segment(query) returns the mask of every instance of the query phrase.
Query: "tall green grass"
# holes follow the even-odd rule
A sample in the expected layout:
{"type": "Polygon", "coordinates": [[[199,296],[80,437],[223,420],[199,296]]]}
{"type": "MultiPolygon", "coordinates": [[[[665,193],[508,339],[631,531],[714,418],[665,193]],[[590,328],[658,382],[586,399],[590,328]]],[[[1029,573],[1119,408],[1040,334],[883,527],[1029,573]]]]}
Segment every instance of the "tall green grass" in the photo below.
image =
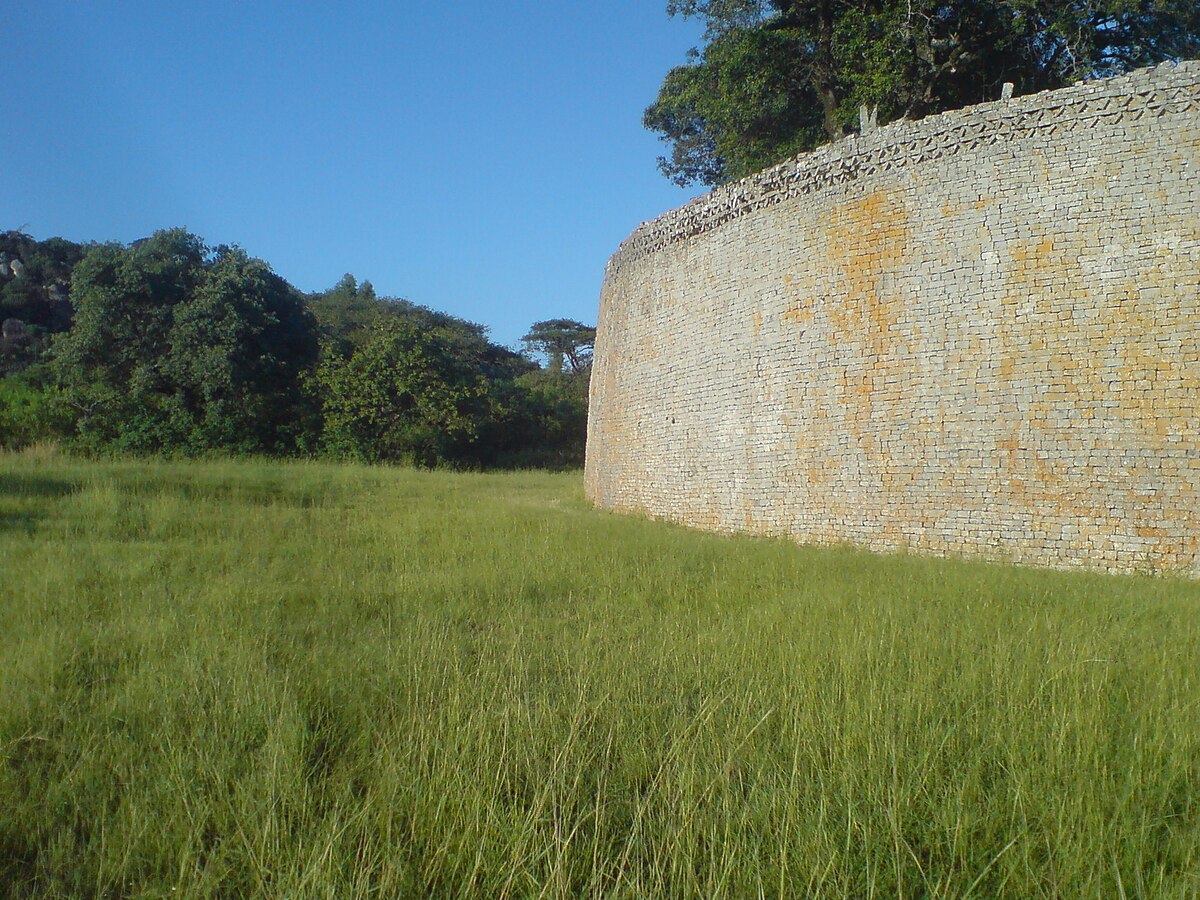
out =
{"type": "Polygon", "coordinates": [[[0,455],[0,892],[13,896],[948,897],[1197,897],[1200,885],[1200,585],[1176,580],[1059,573],[708,535],[586,508],[576,475],[475,475],[316,464],[83,462],[43,455],[0,455]]]}

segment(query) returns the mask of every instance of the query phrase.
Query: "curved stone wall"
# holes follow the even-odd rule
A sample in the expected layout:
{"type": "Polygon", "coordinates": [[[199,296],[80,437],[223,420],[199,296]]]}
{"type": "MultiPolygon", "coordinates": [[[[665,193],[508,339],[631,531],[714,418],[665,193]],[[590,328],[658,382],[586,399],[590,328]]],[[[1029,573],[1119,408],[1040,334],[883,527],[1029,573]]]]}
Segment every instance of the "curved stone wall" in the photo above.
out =
{"type": "Polygon", "coordinates": [[[838,143],[726,186],[638,228],[609,261],[602,295],[593,373],[585,481],[589,497],[602,507],[641,512],[702,528],[788,535],[805,542],[849,542],[872,549],[984,555],[1037,564],[1200,572],[1200,62],[1190,62],[888,126],[838,143]]]}

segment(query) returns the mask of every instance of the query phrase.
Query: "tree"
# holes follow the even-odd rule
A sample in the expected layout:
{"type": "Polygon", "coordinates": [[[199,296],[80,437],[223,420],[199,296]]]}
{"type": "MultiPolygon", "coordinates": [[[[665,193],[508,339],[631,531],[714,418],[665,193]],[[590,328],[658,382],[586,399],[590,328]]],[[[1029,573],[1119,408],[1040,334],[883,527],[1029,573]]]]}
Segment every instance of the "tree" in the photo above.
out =
{"type": "Polygon", "coordinates": [[[528,351],[544,354],[548,359],[550,371],[556,374],[564,374],[564,360],[569,367],[566,373],[573,375],[583,370],[589,365],[596,329],[574,320],[554,319],[534,323],[522,340],[528,351]]]}
{"type": "Polygon", "coordinates": [[[321,334],[324,351],[347,357],[369,337],[371,328],[384,313],[383,305],[376,297],[370,282],[364,282],[361,289],[354,275],[347,273],[335,286],[327,291],[310,295],[307,299],[309,308],[316,318],[321,334]]]}
{"type": "Polygon", "coordinates": [[[564,377],[545,370],[530,372],[517,379],[513,386],[519,393],[521,410],[529,424],[526,438],[522,446],[514,447],[510,457],[516,464],[558,468],[583,466],[586,438],[590,366],[569,377],[564,377]]]}
{"type": "Polygon", "coordinates": [[[290,286],[261,260],[251,258],[240,248],[221,247],[205,266],[200,282],[189,301],[175,308],[163,372],[175,389],[173,408],[188,447],[200,449],[216,448],[250,452],[285,452],[295,446],[304,423],[304,401],[300,388],[300,376],[317,363],[317,342],[314,322],[290,286]]]}
{"type": "Polygon", "coordinates": [[[679,184],[716,184],[748,174],[846,134],[855,124],[860,106],[877,108],[880,121],[919,117],[999,97],[1003,83],[1012,82],[1019,94],[1062,86],[1080,78],[1105,76],[1168,60],[1200,55],[1200,5],[1193,0],[870,0],[676,0],[668,4],[668,14],[704,20],[706,46],[668,74],[654,103],[645,111],[644,124],[672,146],[671,155],[658,160],[663,173],[679,184]]]}
{"type": "Polygon", "coordinates": [[[516,354],[489,342],[484,326],[400,298],[378,297],[369,280],[359,284],[353,275],[347,273],[335,286],[327,291],[312,294],[305,298],[320,327],[324,356],[336,355],[347,359],[371,337],[375,325],[385,318],[394,318],[410,322],[419,328],[444,330],[457,335],[459,339],[476,344],[487,360],[502,367],[516,365],[515,375],[532,367],[516,354]]]}
{"type": "Polygon", "coordinates": [[[53,368],[68,399],[80,415],[78,426],[83,442],[96,447],[142,451],[211,450],[284,452],[294,446],[303,417],[302,374],[316,363],[317,345],[314,323],[293,290],[263,262],[236,248],[220,247],[212,254],[197,236],[178,229],[160,232],[127,248],[115,243],[95,247],[76,267],[71,286],[77,314],[74,328],[55,343],[53,368]]]}
{"type": "Polygon", "coordinates": [[[17,449],[44,441],[54,441],[69,434],[75,420],[72,411],[60,392],[53,387],[41,383],[35,369],[28,369],[17,375],[0,378],[0,449],[17,449]]]}
{"type": "Polygon", "coordinates": [[[369,338],[347,359],[335,355],[324,358],[316,376],[324,403],[323,445],[329,451],[370,461],[393,460],[425,465],[474,461],[473,448],[489,415],[489,394],[478,346],[447,329],[419,327],[410,321],[388,316],[374,324],[369,338]]]}

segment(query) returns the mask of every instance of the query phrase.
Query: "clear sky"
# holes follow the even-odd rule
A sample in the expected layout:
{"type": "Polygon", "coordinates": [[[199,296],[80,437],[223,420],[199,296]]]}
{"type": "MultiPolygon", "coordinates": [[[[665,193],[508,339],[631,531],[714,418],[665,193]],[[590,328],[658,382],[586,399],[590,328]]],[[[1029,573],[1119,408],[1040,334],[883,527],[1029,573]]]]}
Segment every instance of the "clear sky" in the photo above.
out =
{"type": "Polygon", "coordinates": [[[19,228],[39,238],[133,241],[163,227],[184,226],[211,243],[237,243],[304,291],[329,288],[346,272],[373,283],[379,295],[399,296],[484,324],[499,343],[514,344],[534,320],[563,317],[594,323],[605,261],[634,226],[693,197],[659,175],[654,160],[665,148],[639,122],[667,71],[699,40],[699,25],[666,16],[665,0],[396,2],[65,2],[17,0],[5,5],[0,43],[0,84],[6,85],[0,120],[0,229],[19,228]]]}

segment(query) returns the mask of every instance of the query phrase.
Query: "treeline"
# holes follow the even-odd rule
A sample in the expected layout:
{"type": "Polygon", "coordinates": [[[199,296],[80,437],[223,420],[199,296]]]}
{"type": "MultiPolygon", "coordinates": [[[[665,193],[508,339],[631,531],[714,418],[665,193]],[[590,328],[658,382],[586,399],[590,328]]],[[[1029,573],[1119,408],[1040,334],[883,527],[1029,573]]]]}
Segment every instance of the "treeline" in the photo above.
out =
{"type": "Polygon", "coordinates": [[[534,323],[521,354],[489,341],[485,327],[399,299],[377,297],[371,285],[348,275],[329,291],[305,295],[239,247],[210,246],[183,229],[172,229],[134,243],[81,245],[56,238],[40,242],[20,232],[0,233],[0,446],[11,449],[42,441],[58,441],[83,451],[194,455],[214,452],[348,458],[458,467],[568,467],[582,464],[592,328],[567,319],[534,323]]]}

